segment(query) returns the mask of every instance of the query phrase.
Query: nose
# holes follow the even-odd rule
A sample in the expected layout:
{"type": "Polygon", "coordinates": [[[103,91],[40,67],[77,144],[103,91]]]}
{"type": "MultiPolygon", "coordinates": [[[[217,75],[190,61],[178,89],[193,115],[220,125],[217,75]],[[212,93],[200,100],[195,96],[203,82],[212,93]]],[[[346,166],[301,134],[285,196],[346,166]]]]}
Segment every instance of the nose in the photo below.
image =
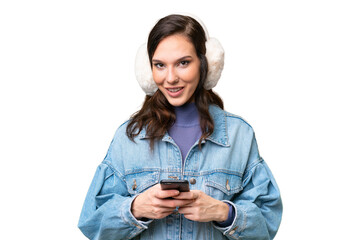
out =
{"type": "Polygon", "coordinates": [[[177,77],[176,69],[175,71],[174,67],[169,67],[168,70],[166,78],[166,81],[171,84],[176,84],[179,80],[178,75],[177,77]]]}

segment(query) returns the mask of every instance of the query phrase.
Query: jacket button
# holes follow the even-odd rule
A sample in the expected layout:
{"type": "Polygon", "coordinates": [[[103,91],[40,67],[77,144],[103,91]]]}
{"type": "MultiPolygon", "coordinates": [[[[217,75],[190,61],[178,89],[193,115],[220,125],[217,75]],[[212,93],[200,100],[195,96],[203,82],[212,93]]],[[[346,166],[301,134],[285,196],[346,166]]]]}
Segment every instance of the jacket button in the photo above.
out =
{"type": "Polygon", "coordinates": [[[135,178],[132,188],[134,190],[136,190],[137,187],[136,180],[135,178]]]}
{"type": "Polygon", "coordinates": [[[230,190],[229,180],[227,179],[226,184],[226,188],[229,192],[230,190]]]}
{"type": "Polygon", "coordinates": [[[191,184],[195,184],[196,183],[196,179],[195,178],[191,178],[190,181],[191,184]]]}
{"type": "Polygon", "coordinates": [[[239,227],[236,227],[228,233],[231,235],[232,235],[236,232],[234,231],[239,227]]]}

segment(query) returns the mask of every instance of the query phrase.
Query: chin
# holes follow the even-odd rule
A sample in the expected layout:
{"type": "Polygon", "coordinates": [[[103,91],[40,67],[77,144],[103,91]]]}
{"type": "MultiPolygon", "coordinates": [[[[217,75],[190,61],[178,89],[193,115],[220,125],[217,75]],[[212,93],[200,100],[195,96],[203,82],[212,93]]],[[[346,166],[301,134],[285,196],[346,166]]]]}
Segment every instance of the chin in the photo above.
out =
{"type": "Polygon", "coordinates": [[[187,100],[183,99],[167,99],[170,104],[175,107],[178,107],[191,102],[194,102],[194,100],[186,99],[187,100]]]}
{"type": "Polygon", "coordinates": [[[168,101],[170,100],[167,101],[173,106],[176,107],[178,107],[183,105],[187,102],[185,101],[180,101],[174,100],[176,101],[172,100],[168,101]]]}

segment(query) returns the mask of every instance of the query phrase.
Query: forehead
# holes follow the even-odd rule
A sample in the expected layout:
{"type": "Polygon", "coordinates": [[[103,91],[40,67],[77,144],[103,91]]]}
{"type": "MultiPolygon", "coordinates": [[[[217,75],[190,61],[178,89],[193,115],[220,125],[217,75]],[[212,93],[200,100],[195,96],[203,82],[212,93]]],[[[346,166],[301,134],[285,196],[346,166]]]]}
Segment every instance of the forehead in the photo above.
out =
{"type": "Polygon", "coordinates": [[[195,57],[196,55],[196,51],[194,46],[190,40],[186,37],[182,35],[178,34],[177,34],[166,37],[162,40],[161,40],[156,49],[153,56],[153,59],[162,60],[170,60],[183,57],[188,55],[191,56],[195,57]]]}

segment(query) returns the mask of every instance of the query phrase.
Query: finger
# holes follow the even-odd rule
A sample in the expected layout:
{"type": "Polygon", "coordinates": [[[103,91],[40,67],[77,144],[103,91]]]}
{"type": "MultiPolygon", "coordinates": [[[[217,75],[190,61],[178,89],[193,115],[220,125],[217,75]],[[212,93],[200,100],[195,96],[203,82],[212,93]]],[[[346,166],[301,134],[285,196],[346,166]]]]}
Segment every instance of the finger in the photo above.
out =
{"type": "Polygon", "coordinates": [[[165,207],[161,207],[157,208],[159,212],[164,213],[171,213],[176,210],[176,207],[169,207],[171,208],[165,207]]]}
{"type": "Polygon", "coordinates": [[[197,199],[199,194],[195,191],[191,191],[189,192],[182,192],[178,195],[173,197],[173,198],[178,199],[190,199],[194,200],[197,199]]]}
{"type": "Polygon", "coordinates": [[[160,189],[155,192],[155,197],[163,199],[168,198],[174,197],[178,195],[179,195],[179,191],[177,190],[162,190],[160,189]]]}
{"type": "Polygon", "coordinates": [[[153,210],[149,216],[149,218],[160,219],[165,217],[173,213],[175,209],[161,208],[157,208],[153,209],[153,210]]]}
{"type": "Polygon", "coordinates": [[[185,215],[192,214],[193,212],[193,207],[189,206],[183,206],[185,207],[180,207],[178,210],[178,212],[185,215]]]}
{"type": "Polygon", "coordinates": [[[159,199],[153,206],[152,210],[150,211],[154,212],[161,213],[171,212],[175,210],[176,208],[176,206],[169,206],[168,204],[164,204],[164,201],[159,199]]]}
{"type": "Polygon", "coordinates": [[[171,198],[169,199],[154,198],[151,205],[154,207],[159,208],[169,208],[174,209],[179,206],[182,206],[189,203],[192,200],[176,200],[171,198]]]}
{"type": "Polygon", "coordinates": [[[162,200],[163,206],[164,207],[169,207],[167,208],[175,207],[173,208],[180,207],[193,203],[192,202],[194,201],[192,200],[185,200],[169,199],[165,199],[167,200],[162,200]]]}

